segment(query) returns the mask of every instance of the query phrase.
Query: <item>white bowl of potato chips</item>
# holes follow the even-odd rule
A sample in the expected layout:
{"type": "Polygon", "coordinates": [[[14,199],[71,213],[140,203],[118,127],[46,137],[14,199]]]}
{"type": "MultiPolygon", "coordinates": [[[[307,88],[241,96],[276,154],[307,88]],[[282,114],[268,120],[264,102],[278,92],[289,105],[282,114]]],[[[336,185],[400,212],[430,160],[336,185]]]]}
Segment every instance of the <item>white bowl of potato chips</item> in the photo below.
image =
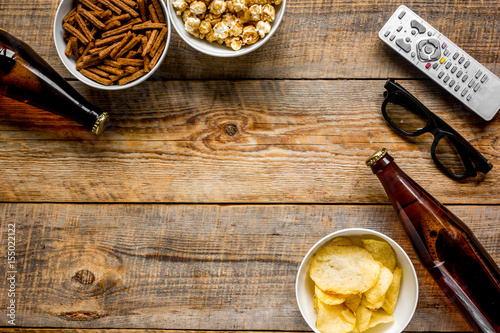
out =
{"type": "Polygon", "coordinates": [[[311,248],[301,263],[296,280],[296,297],[299,308],[308,325],[317,333],[345,333],[350,332],[387,333],[398,333],[403,331],[410,321],[416,309],[418,298],[418,281],[413,265],[404,250],[395,242],[384,234],[368,229],[353,228],[337,231],[323,238],[311,248]]]}

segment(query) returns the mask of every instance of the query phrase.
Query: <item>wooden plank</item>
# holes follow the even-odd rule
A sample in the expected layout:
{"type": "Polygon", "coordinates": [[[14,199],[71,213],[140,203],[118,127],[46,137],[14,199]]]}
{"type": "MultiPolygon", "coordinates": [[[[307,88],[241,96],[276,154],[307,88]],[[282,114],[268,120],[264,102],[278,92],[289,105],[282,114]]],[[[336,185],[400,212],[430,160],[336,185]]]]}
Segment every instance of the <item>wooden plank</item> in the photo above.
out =
{"type": "MultiPolygon", "coordinates": [[[[206,56],[188,46],[176,33],[172,31],[172,38],[166,59],[159,71],[155,74],[154,79],[273,78],[348,78],[425,77],[378,39],[377,34],[385,22],[401,3],[394,0],[380,2],[375,0],[363,1],[327,1],[306,0],[298,2],[288,2],[284,19],[276,33],[264,46],[248,55],[229,59],[206,56]]],[[[441,2],[415,1],[409,4],[412,9],[497,75],[500,75],[500,40],[498,36],[498,25],[483,22],[500,22],[499,0],[484,2],[474,2],[459,0],[452,2],[441,2]]],[[[52,27],[58,1],[44,0],[33,2],[10,0],[0,0],[0,12],[3,27],[27,42],[65,77],[72,78],[59,59],[52,39],[52,27]]]]}
{"type": "MultiPolygon", "coordinates": [[[[296,306],[294,287],[297,269],[303,257],[312,245],[322,237],[336,230],[353,227],[370,228],[387,234],[406,250],[415,266],[419,277],[420,295],[417,311],[407,331],[469,331],[468,327],[418,261],[391,206],[303,206],[161,205],[1,204],[0,209],[0,257],[5,258],[7,225],[16,225],[16,325],[31,327],[104,328],[152,328],[194,330],[256,330],[309,331],[296,306]]],[[[451,210],[467,223],[496,262],[500,262],[499,242],[500,236],[500,206],[454,206],[451,210]]],[[[0,285],[0,305],[7,302],[7,283],[0,285]]],[[[3,263],[0,267],[0,275],[5,277],[6,267],[3,263]]],[[[6,326],[6,315],[1,315],[0,326],[6,326]]]]}
{"type": "Polygon", "coordinates": [[[63,118],[4,97],[0,98],[0,202],[182,202],[235,203],[387,203],[388,199],[378,181],[363,161],[381,147],[386,147],[404,170],[443,203],[500,204],[500,194],[498,188],[500,159],[499,148],[500,123],[498,119],[486,123],[424,81],[400,81],[404,86],[472,143],[495,166],[486,177],[462,182],[453,181],[439,171],[430,156],[431,136],[427,134],[415,139],[400,136],[387,125],[380,112],[385,81],[312,80],[252,81],[183,81],[149,82],[135,89],[115,93],[92,90],[76,83],[78,90],[97,105],[111,112],[116,124],[99,137],[63,118]]]}

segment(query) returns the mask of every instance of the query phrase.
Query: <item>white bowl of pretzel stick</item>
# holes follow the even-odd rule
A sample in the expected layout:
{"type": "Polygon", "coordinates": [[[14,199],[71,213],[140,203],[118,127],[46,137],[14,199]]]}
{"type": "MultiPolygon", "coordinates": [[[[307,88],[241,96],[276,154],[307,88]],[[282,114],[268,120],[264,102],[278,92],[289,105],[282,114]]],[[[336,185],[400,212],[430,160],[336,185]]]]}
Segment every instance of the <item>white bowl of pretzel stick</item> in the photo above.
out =
{"type": "Polygon", "coordinates": [[[62,0],[56,12],[53,31],[55,44],[59,57],[67,69],[80,81],[92,87],[107,90],[119,90],[132,87],[148,79],[160,66],[166,55],[170,39],[170,23],[163,0],[62,0]]]}

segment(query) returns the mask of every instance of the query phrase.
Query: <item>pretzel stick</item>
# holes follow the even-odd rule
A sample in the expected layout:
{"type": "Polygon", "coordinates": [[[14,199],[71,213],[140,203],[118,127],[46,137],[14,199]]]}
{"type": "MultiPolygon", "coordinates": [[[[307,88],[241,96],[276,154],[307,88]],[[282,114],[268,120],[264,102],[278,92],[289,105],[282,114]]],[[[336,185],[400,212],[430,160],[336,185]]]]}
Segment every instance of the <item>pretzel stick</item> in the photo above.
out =
{"type": "Polygon", "coordinates": [[[97,68],[98,67],[88,67],[87,70],[93,73],[105,78],[109,78],[110,74],[97,68]]]}
{"type": "Polygon", "coordinates": [[[113,84],[114,83],[110,80],[105,78],[100,77],[100,76],[93,73],[85,69],[83,69],[79,72],[83,75],[95,81],[104,85],[109,86],[113,84]]]}
{"type": "Polygon", "coordinates": [[[133,36],[131,32],[129,31],[125,37],[122,40],[117,47],[113,49],[113,51],[109,54],[112,59],[115,59],[116,54],[120,51],[119,50],[123,48],[130,40],[133,36]]]}
{"type": "Polygon", "coordinates": [[[118,16],[114,16],[110,18],[106,21],[103,23],[106,24],[106,25],[114,21],[123,21],[130,20],[131,17],[130,14],[126,13],[128,14],[123,14],[118,16]]]}
{"type": "Polygon", "coordinates": [[[97,68],[109,73],[113,74],[118,75],[124,74],[126,72],[122,69],[121,69],[106,65],[98,65],[97,68]]]}
{"type": "Polygon", "coordinates": [[[147,21],[147,16],[145,0],[138,0],[138,7],[141,19],[144,21],[147,21]]]}
{"type": "Polygon", "coordinates": [[[161,29],[166,26],[164,23],[154,23],[150,21],[145,22],[140,24],[137,24],[132,27],[132,31],[144,30],[151,29],[161,29]]]}
{"type": "Polygon", "coordinates": [[[96,0],[98,1],[105,6],[111,10],[119,15],[121,14],[122,10],[114,5],[108,0],[96,0]]]}
{"type": "Polygon", "coordinates": [[[168,31],[168,28],[164,27],[160,32],[153,45],[150,52],[150,56],[154,58],[155,55],[161,43],[164,39],[168,31]]]}
{"type": "Polygon", "coordinates": [[[122,26],[112,30],[104,32],[101,37],[104,38],[125,32],[131,29],[133,25],[141,22],[141,18],[137,18],[130,21],[126,24],[122,26]]]}
{"type": "Polygon", "coordinates": [[[158,1],[159,0],[152,0],[152,3],[155,9],[155,11],[158,17],[160,23],[166,23],[165,17],[164,17],[162,9],[158,1]]]}
{"type": "Polygon", "coordinates": [[[163,41],[157,51],[154,57],[152,58],[150,63],[149,66],[150,70],[151,68],[152,70],[157,63],[162,54],[164,49],[166,45],[166,40],[163,40],[163,41]]]}
{"type": "MultiPolygon", "coordinates": [[[[74,50],[73,45],[76,40],[77,42],[77,38],[75,37],[70,37],[65,50],[65,54],[68,58],[69,57],[73,54],[74,54],[74,50]]],[[[78,54],[76,54],[75,57],[78,57],[78,54]]]]}
{"type": "Polygon", "coordinates": [[[121,39],[127,35],[127,33],[123,33],[123,34],[116,35],[103,39],[99,39],[95,41],[95,46],[98,47],[111,44],[118,41],[123,40],[121,39]]]}
{"type": "Polygon", "coordinates": [[[94,47],[94,42],[90,42],[86,47],[80,56],[77,61],[78,62],[86,56],[90,49],[94,47]]]}
{"type": "Polygon", "coordinates": [[[108,31],[117,28],[121,26],[121,22],[117,20],[115,20],[106,25],[102,30],[103,31],[108,31]]]}
{"type": "Polygon", "coordinates": [[[102,9],[90,1],[88,0],[80,0],[79,2],[83,5],[92,10],[97,11],[101,11],[102,9]]]}
{"type": "Polygon", "coordinates": [[[124,3],[120,0],[108,0],[110,1],[115,5],[131,15],[131,16],[135,18],[139,16],[139,13],[138,13],[133,9],[126,4],[124,3]]]}
{"type": "Polygon", "coordinates": [[[158,30],[153,30],[149,39],[148,40],[146,45],[143,50],[142,55],[143,56],[145,56],[151,49],[157,36],[158,36],[159,32],[158,30]]]}
{"type": "Polygon", "coordinates": [[[129,76],[123,78],[119,80],[118,79],[118,84],[121,85],[127,84],[128,83],[137,79],[145,74],[144,70],[140,69],[142,70],[139,70],[133,74],[129,76]]]}
{"type": "Polygon", "coordinates": [[[127,52],[132,49],[135,45],[140,42],[141,38],[141,36],[136,36],[131,40],[130,40],[128,44],[119,51],[114,57],[112,55],[112,58],[116,60],[116,59],[121,57],[127,52]]]}
{"type": "Polygon", "coordinates": [[[152,4],[148,6],[148,10],[149,10],[151,16],[151,20],[155,23],[160,23],[158,16],[156,13],[156,12],[153,5],[152,4]]]}
{"type": "Polygon", "coordinates": [[[75,20],[78,25],[88,40],[91,41],[95,39],[93,35],[92,35],[87,26],[80,15],[77,13],[75,13],[75,20]]]}
{"type": "Polygon", "coordinates": [[[85,37],[83,33],[78,30],[74,27],[67,23],[64,23],[63,26],[64,29],[80,40],[80,42],[81,42],[86,45],[89,43],[89,40],[85,37]]]}
{"type": "Polygon", "coordinates": [[[140,59],[134,59],[122,58],[118,58],[117,61],[120,65],[125,66],[143,66],[144,64],[144,60],[140,59]]]}
{"type": "Polygon", "coordinates": [[[79,10],[79,13],[89,20],[93,25],[100,29],[102,29],[105,27],[104,23],[103,23],[99,20],[96,17],[86,10],[82,8],[80,12],[79,10]]]}

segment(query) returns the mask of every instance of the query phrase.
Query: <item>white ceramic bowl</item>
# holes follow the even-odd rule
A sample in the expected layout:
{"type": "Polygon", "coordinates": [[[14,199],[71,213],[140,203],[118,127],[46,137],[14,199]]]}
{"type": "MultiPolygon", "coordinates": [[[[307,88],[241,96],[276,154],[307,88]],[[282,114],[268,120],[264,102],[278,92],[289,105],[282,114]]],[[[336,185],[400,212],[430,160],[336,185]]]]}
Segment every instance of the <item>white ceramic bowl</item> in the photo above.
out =
{"type": "Polygon", "coordinates": [[[136,80],[135,80],[124,85],[120,85],[106,86],[98,83],[86,77],[76,70],[76,62],[74,57],[69,58],[65,55],[66,43],[63,38],[64,31],[63,26],[63,19],[70,10],[75,7],[77,1],[73,0],[62,0],[58,7],[55,17],[53,28],[54,40],[57,52],[61,60],[70,73],[82,82],[92,87],[105,90],[119,90],[129,88],[139,84],[149,78],[160,66],[166,55],[170,41],[171,31],[170,21],[166,12],[166,6],[163,0],[159,1],[165,17],[168,29],[165,49],[162,54],[155,67],[146,74],[136,80]]]}
{"type": "Polygon", "coordinates": [[[185,30],[184,23],[181,16],[177,16],[176,12],[171,4],[176,0],[164,0],[167,4],[167,9],[170,20],[176,31],[187,44],[193,48],[205,54],[217,57],[235,57],[247,54],[257,49],[266,43],[276,31],[282,20],[285,10],[286,0],[283,0],[281,4],[275,7],[274,5],[276,14],[274,22],[271,23],[271,30],[264,38],[260,38],[255,44],[249,45],[243,45],[240,50],[235,51],[225,45],[220,45],[215,41],[211,43],[204,39],[197,38],[189,33],[185,30]]]}
{"type": "Polygon", "coordinates": [[[298,271],[296,282],[296,297],[299,308],[307,324],[317,333],[322,333],[315,327],[316,317],[316,311],[314,308],[314,283],[309,275],[309,267],[311,259],[317,250],[328,243],[334,238],[341,236],[348,237],[352,239],[357,246],[356,239],[365,238],[382,239],[389,243],[396,253],[397,261],[403,270],[401,285],[398,301],[393,316],[395,321],[391,323],[380,324],[366,331],[368,333],[399,333],[403,331],[410,321],[416,309],[418,298],[418,280],[413,266],[409,258],[405,252],[395,241],[383,234],[369,229],[354,228],[352,229],[344,229],[333,233],[323,238],[312,247],[306,255],[303,260],[298,271]]]}

